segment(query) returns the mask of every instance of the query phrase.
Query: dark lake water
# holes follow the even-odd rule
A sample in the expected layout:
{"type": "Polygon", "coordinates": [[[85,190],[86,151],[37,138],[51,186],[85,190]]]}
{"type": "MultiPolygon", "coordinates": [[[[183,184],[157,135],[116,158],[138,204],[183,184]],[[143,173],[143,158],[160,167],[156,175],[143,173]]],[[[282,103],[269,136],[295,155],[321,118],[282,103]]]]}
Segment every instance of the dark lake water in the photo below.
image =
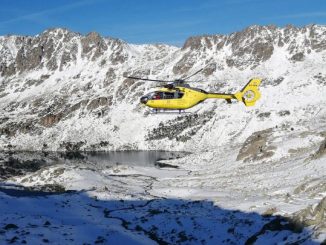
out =
{"type": "Polygon", "coordinates": [[[63,164],[81,166],[92,166],[98,168],[106,168],[112,166],[124,165],[131,166],[155,167],[158,168],[177,168],[177,166],[172,165],[162,162],[161,160],[175,159],[183,157],[189,153],[182,152],[155,151],[120,151],[116,152],[0,152],[0,179],[5,179],[17,175],[21,175],[27,172],[33,172],[50,165],[54,165],[63,164]]]}
{"type": "Polygon", "coordinates": [[[24,174],[32,173],[50,166],[60,165],[76,167],[89,168],[95,170],[95,171],[121,165],[124,166],[137,166],[159,168],[178,168],[178,166],[167,164],[160,160],[177,159],[189,154],[182,152],[152,151],[121,151],[119,152],[0,152],[0,191],[12,196],[19,197],[30,197],[45,196],[55,194],[71,192],[66,190],[58,184],[49,184],[45,185],[28,187],[6,183],[6,180],[12,177],[26,175],[24,174]]]}
{"type": "Polygon", "coordinates": [[[91,153],[83,154],[88,161],[95,162],[98,164],[112,165],[118,165],[123,164],[121,165],[138,166],[160,166],[159,160],[177,159],[186,155],[186,153],[180,152],[155,151],[119,151],[117,152],[103,152],[91,153]]]}

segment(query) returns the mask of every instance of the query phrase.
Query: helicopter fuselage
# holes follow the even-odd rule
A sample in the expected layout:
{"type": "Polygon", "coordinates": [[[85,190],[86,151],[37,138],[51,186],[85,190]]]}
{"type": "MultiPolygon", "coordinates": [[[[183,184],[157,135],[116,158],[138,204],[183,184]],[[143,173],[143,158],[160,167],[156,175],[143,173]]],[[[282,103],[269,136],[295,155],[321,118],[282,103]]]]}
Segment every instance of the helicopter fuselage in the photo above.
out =
{"type": "Polygon", "coordinates": [[[209,93],[203,90],[195,88],[181,86],[177,86],[171,89],[167,88],[162,88],[159,90],[146,95],[142,97],[140,101],[147,106],[152,108],[159,109],[181,110],[188,109],[210,98],[216,98],[229,100],[237,98],[232,94],[209,93]]]}
{"type": "Polygon", "coordinates": [[[259,86],[261,82],[261,79],[253,78],[244,86],[242,90],[233,94],[215,93],[210,93],[205,91],[201,89],[191,87],[186,84],[174,86],[173,84],[163,87],[158,90],[141,97],[140,102],[145,105],[152,108],[159,109],[180,110],[184,110],[192,107],[210,98],[215,99],[224,99],[230,104],[232,99],[242,102],[247,106],[254,106],[256,102],[260,99],[261,95],[259,90],[259,86]]]}

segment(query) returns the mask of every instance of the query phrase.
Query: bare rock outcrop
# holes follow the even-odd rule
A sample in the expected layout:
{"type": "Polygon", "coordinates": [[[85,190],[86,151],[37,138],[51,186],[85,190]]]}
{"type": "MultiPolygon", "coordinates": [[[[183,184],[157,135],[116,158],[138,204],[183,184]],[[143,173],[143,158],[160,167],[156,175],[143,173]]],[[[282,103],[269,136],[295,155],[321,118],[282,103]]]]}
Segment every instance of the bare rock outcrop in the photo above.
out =
{"type": "Polygon", "coordinates": [[[50,114],[40,119],[40,124],[46,127],[50,127],[57,123],[62,119],[63,115],[60,113],[58,114],[50,114]]]}
{"type": "Polygon", "coordinates": [[[81,39],[82,48],[83,52],[83,55],[86,56],[93,61],[101,56],[108,48],[104,40],[99,34],[95,32],[91,32],[81,39]]]}
{"type": "Polygon", "coordinates": [[[262,160],[270,157],[274,155],[274,147],[270,145],[268,145],[268,140],[272,133],[272,129],[267,129],[265,130],[256,132],[249,136],[243,144],[236,159],[238,161],[242,160],[245,162],[260,160],[262,160]]]}
{"type": "Polygon", "coordinates": [[[300,223],[305,225],[306,226],[314,226],[316,230],[317,229],[322,232],[326,232],[326,197],[325,197],[316,205],[311,205],[304,209],[294,214],[293,219],[296,223],[300,223]]]}

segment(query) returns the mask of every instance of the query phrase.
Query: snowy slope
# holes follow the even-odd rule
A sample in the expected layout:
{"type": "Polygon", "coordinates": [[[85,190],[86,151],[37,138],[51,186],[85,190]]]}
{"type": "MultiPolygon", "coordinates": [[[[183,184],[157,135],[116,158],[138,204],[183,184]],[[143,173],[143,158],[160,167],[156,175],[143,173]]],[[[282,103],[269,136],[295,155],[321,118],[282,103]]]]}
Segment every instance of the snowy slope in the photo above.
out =
{"type": "MultiPolygon", "coordinates": [[[[32,220],[39,227],[50,221],[43,233],[50,240],[72,239],[77,244],[82,241],[94,243],[98,237],[103,242],[113,242],[118,239],[133,243],[147,244],[165,242],[172,243],[235,244],[256,241],[260,244],[299,242],[303,244],[314,244],[326,239],[325,223],[326,143],[326,27],[318,24],[299,28],[289,26],[282,28],[271,26],[252,26],[240,32],[224,35],[190,37],[181,48],[165,45],[132,45],[117,39],[104,38],[93,32],[85,36],[62,29],[52,29],[33,37],[6,36],[0,38],[0,150],[76,151],[81,150],[174,150],[192,152],[190,156],[165,162],[178,168],[153,168],[141,166],[126,166],[102,167],[86,159],[82,165],[73,162],[69,164],[44,157],[47,161],[60,163],[22,174],[17,173],[5,179],[5,183],[32,187],[53,184],[80,192],[44,197],[25,197],[21,199],[0,190],[1,210],[5,210],[0,226],[0,234],[5,234],[1,241],[10,241],[17,230],[22,234],[27,230],[33,235],[21,235],[28,242],[38,241],[37,232],[25,220],[32,220]],[[224,101],[207,101],[183,114],[152,114],[139,104],[139,97],[152,90],[158,84],[127,79],[123,75],[145,76],[151,78],[174,79],[191,74],[202,67],[206,68],[192,79],[200,81],[193,85],[209,91],[232,92],[239,90],[253,77],[263,78],[261,89],[262,97],[254,107],[247,108],[241,103],[228,104],[224,101]],[[21,202],[30,203],[24,216],[13,212],[10,207],[21,202]],[[92,234],[76,239],[85,230],[90,229],[90,219],[98,220],[92,234]],[[19,223],[19,228],[4,228],[8,223],[19,223]],[[63,234],[54,235],[54,231],[60,224],[63,234]],[[55,216],[56,211],[65,213],[65,219],[55,216]],[[47,204],[49,209],[32,212],[47,204]],[[107,233],[102,228],[109,228],[107,233]]],[[[0,156],[0,172],[4,163],[10,162],[5,156],[0,156]]]]}
{"type": "Polygon", "coordinates": [[[83,150],[142,149],[156,148],[186,150],[193,151],[194,142],[202,141],[196,150],[207,149],[207,141],[212,148],[229,142],[236,134],[240,143],[253,132],[285,123],[292,123],[313,118],[313,113],[325,107],[325,85],[326,75],[324,71],[325,59],[325,26],[312,25],[302,28],[288,27],[281,29],[271,26],[252,26],[242,31],[225,36],[206,36],[189,38],[182,49],[165,45],[130,45],[117,39],[103,38],[94,32],[84,36],[62,29],[52,29],[34,37],[21,37],[17,36],[1,37],[0,42],[1,61],[0,94],[1,117],[0,122],[1,137],[0,144],[2,149],[14,148],[28,150],[65,150],[68,142],[83,150]],[[139,97],[158,84],[125,79],[122,74],[143,76],[153,78],[171,79],[188,75],[208,64],[203,72],[193,78],[200,81],[196,86],[212,91],[233,92],[242,88],[251,77],[263,77],[261,101],[253,108],[247,108],[240,104],[229,105],[222,101],[209,101],[188,111],[198,114],[200,119],[206,118],[208,122],[200,127],[194,122],[177,134],[185,135],[192,129],[193,135],[182,142],[165,138],[161,141],[148,140],[148,134],[161,123],[170,125],[169,120],[178,120],[178,115],[147,115],[144,108],[139,105],[139,97]],[[290,112],[284,116],[279,116],[285,110],[290,112]],[[261,113],[271,113],[264,118],[261,113]]]}

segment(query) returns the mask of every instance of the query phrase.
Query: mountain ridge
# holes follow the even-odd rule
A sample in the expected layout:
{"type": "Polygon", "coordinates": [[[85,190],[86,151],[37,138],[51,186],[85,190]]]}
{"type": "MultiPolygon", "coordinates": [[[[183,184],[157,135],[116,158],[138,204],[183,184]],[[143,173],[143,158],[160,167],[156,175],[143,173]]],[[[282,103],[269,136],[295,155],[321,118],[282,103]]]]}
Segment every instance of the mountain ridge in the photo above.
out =
{"type": "MultiPolygon", "coordinates": [[[[2,115],[0,128],[2,133],[0,148],[5,149],[9,145],[16,145],[17,149],[28,149],[31,145],[22,148],[17,137],[46,138],[47,132],[59,130],[55,135],[55,144],[44,142],[31,147],[35,150],[42,150],[44,144],[52,146],[51,150],[66,149],[61,147],[67,141],[76,141],[79,136],[74,136],[66,129],[58,129],[68,123],[72,129],[77,122],[91,126],[93,121],[99,122],[98,136],[91,139],[92,143],[82,144],[90,147],[104,141],[124,141],[123,146],[116,148],[114,143],[106,149],[129,149],[129,138],[125,136],[118,125],[113,125],[112,120],[116,118],[117,123],[132,121],[134,116],[136,122],[142,125],[134,142],[130,143],[132,149],[152,148],[155,143],[146,141],[146,135],[154,128],[158,126],[157,122],[150,122],[144,110],[139,107],[139,98],[157,84],[123,78],[124,75],[131,75],[172,80],[192,73],[201,68],[205,69],[193,79],[200,81],[197,86],[207,90],[230,92],[241,89],[250,77],[261,77],[265,79],[262,84],[268,95],[273,87],[282,88],[284,96],[292,98],[289,88],[298,86],[294,83],[302,83],[302,86],[308,86],[306,80],[312,82],[314,88],[322,92],[325,76],[322,67],[325,62],[326,38],[326,26],[318,25],[311,25],[300,28],[290,26],[283,28],[272,26],[253,26],[229,35],[217,35],[190,37],[181,48],[165,45],[139,45],[129,44],[118,39],[104,38],[97,33],[92,32],[84,36],[66,29],[50,29],[33,37],[0,37],[0,99],[2,115]],[[298,82],[293,81],[292,77],[300,73],[305,78],[298,82]],[[127,114],[119,119],[115,111],[120,109],[127,114]],[[99,132],[104,129],[107,134],[107,140],[99,132]]],[[[207,102],[189,111],[202,115],[219,105],[224,110],[229,110],[230,114],[237,113],[238,105],[225,106],[219,102],[207,102]]],[[[263,110],[259,105],[251,110],[243,109],[246,117],[255,117],[253,110],[263,110]]],[[[168,122],[171,118],[177,120],[178,115],[161,116],[162,123],[168,122]]],[[[216,120],[219,111],[215,109],[209,120],[216,120]]],[[[86,132],[81,138],[83,142],[90,140],[86,132]]],[[[265,101],[266,106],[272,110],[274,104],[265,101]]],[[[310,101],[310,94],[305,100],[310,101]]],[[[181,144],[180,149],[187,147],[181,144]]],[[[279,93],[277,89],[272,93],[279,93]]],[[[233,117],[226,114],[226,118],[233,117]]]]}

